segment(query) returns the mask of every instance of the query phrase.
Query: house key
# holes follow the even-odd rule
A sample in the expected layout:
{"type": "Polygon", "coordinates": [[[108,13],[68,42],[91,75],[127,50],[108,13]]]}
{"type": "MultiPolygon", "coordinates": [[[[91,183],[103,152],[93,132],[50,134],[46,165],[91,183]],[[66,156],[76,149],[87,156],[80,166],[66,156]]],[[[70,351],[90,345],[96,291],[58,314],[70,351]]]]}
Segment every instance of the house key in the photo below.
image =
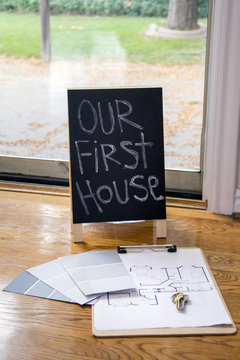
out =
{"type": "Polygon", "coordinates": [[[186,302],[188,301],[189,297],[188,295],[184,295],[182,292],[180,292],[175,294],[172,296],[172,300],[175,304],[176,302],[176,306],[178,310],[183,310],[186,302]]]}

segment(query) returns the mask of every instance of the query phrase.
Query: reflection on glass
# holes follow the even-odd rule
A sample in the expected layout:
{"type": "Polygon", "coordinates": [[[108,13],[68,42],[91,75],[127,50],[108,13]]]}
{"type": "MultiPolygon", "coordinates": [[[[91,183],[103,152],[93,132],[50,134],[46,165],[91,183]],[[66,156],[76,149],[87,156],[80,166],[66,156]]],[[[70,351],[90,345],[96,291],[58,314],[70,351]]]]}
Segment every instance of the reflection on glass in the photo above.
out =
{"type": "MultiPolygon", "coordinates": [[[[67,88],[135,86],[139,87],[152,86],[159,86],[163,88],[164,106],[165,163],[167,168],[199,168],[203,102],[204,70],[206,36],[196,39],[169,39],[146,36],[146,30],[153,28],[151,24],[155,23],[159,27],[164,26],[167,18],[115,17],[51,16],[51,63],[45,63],[35,56],[28,57],[0,55],[0,105],[1,111],[0,154],[56,159],[68,159],[67,88]]],[[[34,18],[39,22],[39,15],[28,15],[34,18]]],[[[25,15],[7,14],[18,18],[25,15]]],[[[14,33],[11,39],[14,43],[14,33]]]]}

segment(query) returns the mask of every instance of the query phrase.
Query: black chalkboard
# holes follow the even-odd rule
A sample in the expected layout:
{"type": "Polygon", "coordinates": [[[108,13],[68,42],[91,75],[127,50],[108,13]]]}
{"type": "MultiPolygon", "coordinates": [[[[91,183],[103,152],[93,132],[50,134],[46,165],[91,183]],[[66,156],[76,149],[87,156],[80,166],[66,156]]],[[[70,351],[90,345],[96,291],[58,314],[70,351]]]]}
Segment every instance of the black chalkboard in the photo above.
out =
{"type": "Polygon", "coordinates": [[[92,89],[68,90],[69,130],[69,137],[71,176],[71,187],[73,220],[74,224],[81,223],[154,219],[166,219],[165,198],[164,163],[163,128],[162,97],[162,88],[118,88],[116,89],[92,89]]]}

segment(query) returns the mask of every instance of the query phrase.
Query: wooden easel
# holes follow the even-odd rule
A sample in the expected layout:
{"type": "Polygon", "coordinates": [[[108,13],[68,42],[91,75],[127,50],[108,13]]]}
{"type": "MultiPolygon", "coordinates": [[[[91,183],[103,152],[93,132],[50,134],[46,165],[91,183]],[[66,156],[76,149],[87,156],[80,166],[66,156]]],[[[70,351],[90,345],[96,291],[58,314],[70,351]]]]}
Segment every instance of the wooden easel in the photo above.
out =
{"type": "MultiPolygon", "coordinates": [[[[156,224],[156,237],[159,238],[166,238],[167,234],[166,221],[166,219],[162,219],[160,220],[155,220],[156,224]]],[[[80,224],[72,224],[72,228],[73,234],[74,243],[80,243],[84,241],[83,238],[83,226],[80,222],[80,224]]]]}

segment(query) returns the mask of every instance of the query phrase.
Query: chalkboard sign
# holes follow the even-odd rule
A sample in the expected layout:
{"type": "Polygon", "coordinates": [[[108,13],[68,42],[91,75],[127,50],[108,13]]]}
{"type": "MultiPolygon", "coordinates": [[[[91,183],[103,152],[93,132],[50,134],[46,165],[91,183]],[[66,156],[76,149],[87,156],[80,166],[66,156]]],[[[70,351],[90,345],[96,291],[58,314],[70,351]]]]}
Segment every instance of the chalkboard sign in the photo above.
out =
{"type": "Polygon", "coordinates": [[[162,100],[162,88],[118,88],[116,89],[92,89],[68,90],[69,130],[70,163],[71,179],[72,210],[73,224],[96,222],[101,222],[152,219],[166,219],[165,200],[163,125],[162,100]]]}

